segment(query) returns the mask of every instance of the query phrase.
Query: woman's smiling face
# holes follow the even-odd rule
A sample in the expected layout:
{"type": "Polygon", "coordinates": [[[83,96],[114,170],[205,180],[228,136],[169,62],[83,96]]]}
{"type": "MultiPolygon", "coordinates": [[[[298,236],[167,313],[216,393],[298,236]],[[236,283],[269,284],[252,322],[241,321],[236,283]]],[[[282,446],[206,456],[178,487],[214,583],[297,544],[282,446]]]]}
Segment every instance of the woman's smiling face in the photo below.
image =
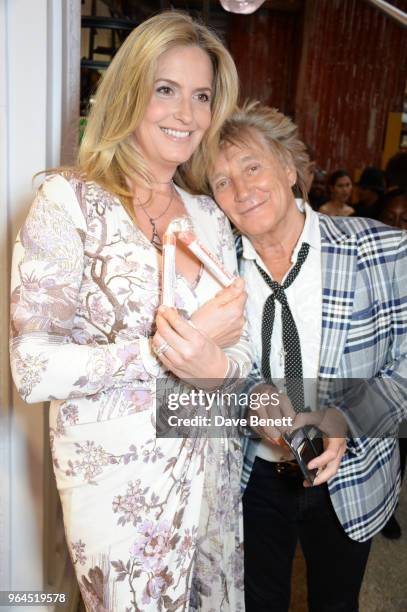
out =
{"type": "Polygon", "coordinates": [[[144,118],[134,133],[134,139],[150,170],[158,178],[170,169],[175,172],[176,167],[189,159],[199,145],[211,122],[211,104],[213,73],[211,61],[207,53],[197,46],[177,46],[161,54],[158,60],[152,94],[144,118]]]}

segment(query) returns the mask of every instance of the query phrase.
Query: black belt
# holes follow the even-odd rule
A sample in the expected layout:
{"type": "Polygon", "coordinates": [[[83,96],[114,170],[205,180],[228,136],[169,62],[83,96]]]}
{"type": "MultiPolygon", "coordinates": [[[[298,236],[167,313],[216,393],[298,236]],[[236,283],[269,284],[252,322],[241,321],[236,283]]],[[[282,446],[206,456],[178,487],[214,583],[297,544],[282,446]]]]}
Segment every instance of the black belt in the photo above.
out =
{"type": "Polygon", "coordinates": [[[303,475],[299,466],[295,461],[283,462],[279,462],[269,461],[264,459],[260,457],[256,457],[257,460],[262,462],[263,466],[268,466],[268,469],[273,473],[282,478],[298,478],[303,479],[303,475]]]}

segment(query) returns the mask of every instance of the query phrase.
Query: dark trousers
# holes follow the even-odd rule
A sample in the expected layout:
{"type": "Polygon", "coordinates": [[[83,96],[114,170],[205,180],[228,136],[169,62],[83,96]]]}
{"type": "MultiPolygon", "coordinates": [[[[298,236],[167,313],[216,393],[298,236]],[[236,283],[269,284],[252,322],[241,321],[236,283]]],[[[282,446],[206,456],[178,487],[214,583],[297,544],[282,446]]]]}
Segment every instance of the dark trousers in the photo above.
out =
{"type": "Polygon", "coordinates": [[[297,542],[300,541],[307,567],[308,603],[310,612],[357,612],[359,593],[370,549],[370,541],[362,543],[351,540],[345,533],[334,512],[326,485],[304,489],[302,477],[282,476],[277,474],[275,468],[270,462],[257,458],[243,499],[244,524],[246,612],[286,612],[289,608],[292,564],[297,542]]]}

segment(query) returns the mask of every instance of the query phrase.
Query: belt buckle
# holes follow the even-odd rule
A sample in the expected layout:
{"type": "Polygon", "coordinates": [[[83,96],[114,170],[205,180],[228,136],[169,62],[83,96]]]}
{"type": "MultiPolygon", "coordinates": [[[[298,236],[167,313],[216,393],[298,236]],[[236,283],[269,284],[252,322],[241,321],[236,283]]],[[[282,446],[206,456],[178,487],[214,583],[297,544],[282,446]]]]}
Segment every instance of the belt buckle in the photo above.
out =
{"type": "Polygon", "coordinates": [[[276,470],[279,475],[286,475],[291,477],[298,476],[299,472],[298,464],[294,462],[278,462],[276,466],[276,470]]]}

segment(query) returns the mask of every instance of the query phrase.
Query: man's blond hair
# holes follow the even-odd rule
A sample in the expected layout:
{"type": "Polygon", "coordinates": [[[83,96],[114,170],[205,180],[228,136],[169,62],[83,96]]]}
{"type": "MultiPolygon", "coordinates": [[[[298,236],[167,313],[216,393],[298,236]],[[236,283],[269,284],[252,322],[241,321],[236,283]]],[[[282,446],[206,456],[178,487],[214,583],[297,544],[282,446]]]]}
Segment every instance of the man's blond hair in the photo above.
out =
{"type": "Polygon", "coordinates": [[[296,184],[302,196],[306,201],[307,197],[305,185],[305,172],[309,159],[305,144],[298,138],[298,128],[290,118],[277,110],[254,101],[247,101],[242,107],[237,109],[223,124],[220,135],[220,148],[230,145],[247,146],[253,143],[253,139],[258,135],[264,143],[279,160],[285,165],[291,165],[297,173],[296,184]]]}

